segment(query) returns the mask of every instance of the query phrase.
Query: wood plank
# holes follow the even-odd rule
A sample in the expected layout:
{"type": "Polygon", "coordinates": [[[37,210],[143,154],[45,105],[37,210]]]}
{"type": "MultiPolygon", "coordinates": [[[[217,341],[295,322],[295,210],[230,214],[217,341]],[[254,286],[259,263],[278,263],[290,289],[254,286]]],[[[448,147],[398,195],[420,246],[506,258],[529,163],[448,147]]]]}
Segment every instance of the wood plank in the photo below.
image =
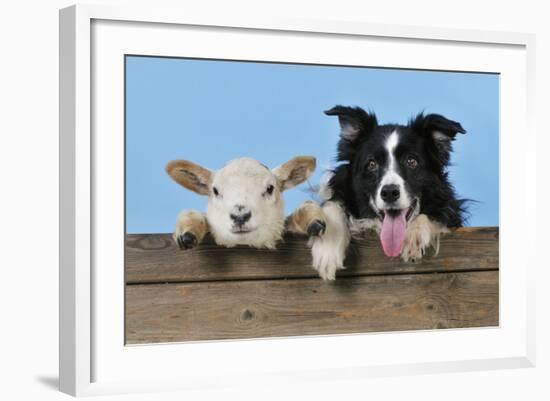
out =
{"type": "MultiPolygon", "coordinates": [[[[169,234],[131,234],[126,236],[126,283],[152,283],[221,280],[317,277],[317,273],[311,268],[311,255],[305,239],[288,235],[275,251],[253,249],[247,247],[225,248],[214,245],[211,240],[191,250],[181,251],[177,247],[169,234]]],[[[388,258],[383,254],[378,238],[374,235],[367,235],[360,239],[355,239],[350,247],[346,261],[347,270],[338,272],[339,277],[375,274],[382,274],[445,271],[498,269],[499,258],[498,249],[498,227],[477,227],[460,229],[442,238],[440,252],[436,257],[427,257],[420,264],[404,263],[396,258],[388,258]]]]}
{"type": "Polygon", "coordinates": [[[498,271],[413,274],[351,277],[328,282],[317,279],[263,280],[167,284],[130,285],[126,287],[127,314],[126,330],[127,344],[205,340],[367,332],[402,330],[492,326],[498,325],[498,271]]]}

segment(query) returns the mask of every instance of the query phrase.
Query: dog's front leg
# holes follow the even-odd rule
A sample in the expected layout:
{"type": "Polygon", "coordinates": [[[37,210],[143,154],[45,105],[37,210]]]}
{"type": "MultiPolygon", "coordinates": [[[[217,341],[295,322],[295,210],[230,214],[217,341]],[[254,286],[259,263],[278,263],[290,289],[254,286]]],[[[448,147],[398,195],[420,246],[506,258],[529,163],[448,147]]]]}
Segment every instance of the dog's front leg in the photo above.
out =
{"type": "Polygon", "coordinates": [[[197,211],[187,209],[189,210],[182,210],[178,215],[176,225],[176,230],[173,237],[180,249],[186,249],[193,248],[201,242],[208,231],[208,223],[205,214],[197,211]]]}
{"type": "Polygon", "coordinates": [[[336,270],[344,269],[344,261],[347,249],[350,242],[350,232],[347,222],[347,218],[341,206],[335,202],[329,201],[323,205],[322,210],[326,220],[326,229],[324,235],[310,238],[310,243],[312,251],[312,262],[314,269],[318,271],[320,277],[325,280],[335,280],[336,270]]]}

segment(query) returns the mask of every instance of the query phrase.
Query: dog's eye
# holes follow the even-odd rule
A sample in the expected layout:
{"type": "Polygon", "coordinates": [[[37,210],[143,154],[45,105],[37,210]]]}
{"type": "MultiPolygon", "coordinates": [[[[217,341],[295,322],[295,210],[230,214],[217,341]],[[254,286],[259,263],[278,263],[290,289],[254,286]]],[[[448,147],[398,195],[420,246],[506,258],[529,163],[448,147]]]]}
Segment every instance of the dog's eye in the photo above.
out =
{"type": "Polygon", "coordinates": [[[271,195],[273,193],[274,187],[273,185],[268,185],[266,189],[266,193],[269,195],[271,195]]]}
{"type": "Polygon", "coordinates": [[[378,166],[377,162],[374,160],[369,160],[366,167],[367,167],[367,170],[372,172],[377,170],[378,166]]]}
{"type": "Polygon", "coordinates": [[[215,187],[213,187],[213,192],[215,196],[219,196],[219,192],[217,188],[215,187]]]}
{"type": "Polygon", "coordinates": [[[418,160],[415,158],[411,156],[409,156],[406,161],[407,168],[408,167],[412,169],[415,169],[418,165],[418,160]]]}

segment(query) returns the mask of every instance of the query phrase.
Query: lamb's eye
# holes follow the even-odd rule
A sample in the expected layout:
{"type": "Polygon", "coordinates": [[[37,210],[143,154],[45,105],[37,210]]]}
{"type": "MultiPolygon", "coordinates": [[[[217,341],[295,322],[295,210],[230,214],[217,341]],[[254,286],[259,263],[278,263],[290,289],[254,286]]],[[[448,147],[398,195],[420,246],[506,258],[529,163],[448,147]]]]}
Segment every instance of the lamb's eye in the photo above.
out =
{"type": "Polygon", "coordinates": [[[368,171],[372,172],[376,171],[378,167],[378,163],[374,160],[369,160],[366,166],[368,171]]]}
{"type": "Polygon", "coordinates": [[[406,164],[408,168],[415,169],[418,165],[418,161],[415,157],[411,156],[409,156],[406,161],[406,164]]]}
{"type": "Polygon", "coordinates": [[[269,195],[271,195],[273,193],[274,187],[273,185],[268,185],[266,189],[266,193],[269,195]]]}
{"type": "Polygon", "coordinates": [[[219,196],[219,192],[217,188],[215,187],[213,187],[213,192],[215,196],[219,196]]]}

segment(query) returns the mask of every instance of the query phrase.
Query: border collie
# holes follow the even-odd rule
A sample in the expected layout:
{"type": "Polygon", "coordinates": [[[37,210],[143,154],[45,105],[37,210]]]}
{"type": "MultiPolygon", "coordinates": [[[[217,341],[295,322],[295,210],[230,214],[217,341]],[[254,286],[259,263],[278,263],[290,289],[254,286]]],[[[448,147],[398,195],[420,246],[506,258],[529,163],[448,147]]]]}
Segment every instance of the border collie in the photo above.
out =
{"type": "Polygon", "coordinates": [[[343,263],[351,235],[369,229],[375,230],[379,235],[384,253],[391,258],[399,256],[406,262],[420,260],[428,248],[433,247],[438,252],[440,234],[463,225],[465,214],[465,200],[458,199],[448,177],[447,169],[453,142],[457,133],[466,133],[461,124],[437,114],[419,114],[406,125],[389,124],[379,125],[375,114],[356,107],[336,106],[324,113],[330,116],[338,116],[341,130],[337,151],[337,161],[344,162],[331,172],[320,192],[327,201],[323,206],[327,221],[327,229],[324,236],[312,239],[313,265],[323,279],[334,280],[336,270],[344,268],[343,263]]]}

